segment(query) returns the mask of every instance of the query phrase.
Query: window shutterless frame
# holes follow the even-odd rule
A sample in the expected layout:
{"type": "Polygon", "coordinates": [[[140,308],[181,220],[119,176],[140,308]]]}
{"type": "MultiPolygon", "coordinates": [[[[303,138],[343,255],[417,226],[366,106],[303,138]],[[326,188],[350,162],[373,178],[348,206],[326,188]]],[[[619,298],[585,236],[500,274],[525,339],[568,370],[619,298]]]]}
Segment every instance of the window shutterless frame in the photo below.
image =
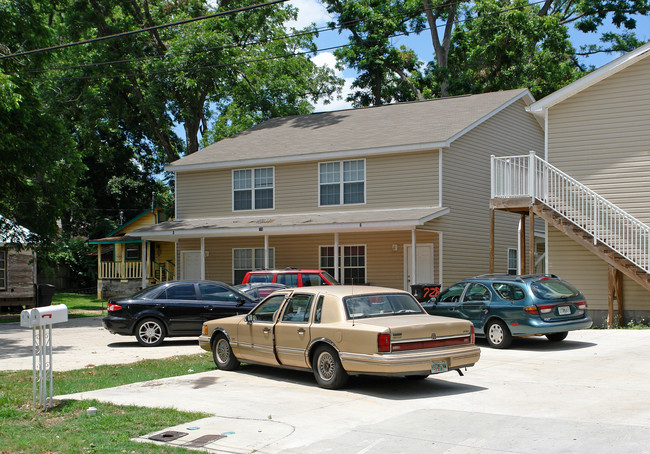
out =
{"type": "Polygon", "coordinates": [[[356,159],[352,160],[319,162],[318,167],[319,184],[318,185],[318,207],[349,205],[362,205],[366,203],[366,184],[367,178],[366,163],[366,159],[356,159]]]}
{"type": "Polygon", "coordinates": [[[272,210],[275,209],[275,167],[269,167],[234,169],[232,172],[232,212],[272,210]],[[271,195],[268,198],[269,191],[271,195]]]}

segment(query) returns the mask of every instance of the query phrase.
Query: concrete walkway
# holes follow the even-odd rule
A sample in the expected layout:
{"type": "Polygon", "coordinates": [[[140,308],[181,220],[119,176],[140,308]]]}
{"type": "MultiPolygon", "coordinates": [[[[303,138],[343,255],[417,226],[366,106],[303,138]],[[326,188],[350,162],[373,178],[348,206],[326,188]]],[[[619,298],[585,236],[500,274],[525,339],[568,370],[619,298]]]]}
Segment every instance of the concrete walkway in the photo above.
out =
{"type": "MultiPolygon", "coordinates": [[[[52,348],[53,352],[52,367],[54,371],[65,371],[107,364],[131,363],[145,359],[167,358],[177,355],[186,355],[204,352],[198,346],[197,338],[172,338],[165,340],[160,347],[143,347],[138,344],[135,337],[114,335],[102,328],[101,317],[70,319],[64,323],[53,325],[52,332],[52,348]]],[[[0,328],[0,370],[32,370],[32,329],[22,328],[19,323],[1,323],[0,328]]]]}
{"type": "Polygon", "coordinates": [[[58,397],[62,399],[96,399],[103,402],[208,412],[216,416],[141,436],[140,441],[187,447],[212,452],[245,453],[537,453],[650,453],[650,330],[587,330],[570,333],[566,342],[551,343],[540,337],[516,341],[512,348],[504,351],[491,349],[482,341],[482,359],[462,377],[448,373],[416,382],[398,378],[362,377],[353,379],[345,390],[329,391],[317,387],[311,373],[247,366],[236,372],[213,371],[58,397]]]}

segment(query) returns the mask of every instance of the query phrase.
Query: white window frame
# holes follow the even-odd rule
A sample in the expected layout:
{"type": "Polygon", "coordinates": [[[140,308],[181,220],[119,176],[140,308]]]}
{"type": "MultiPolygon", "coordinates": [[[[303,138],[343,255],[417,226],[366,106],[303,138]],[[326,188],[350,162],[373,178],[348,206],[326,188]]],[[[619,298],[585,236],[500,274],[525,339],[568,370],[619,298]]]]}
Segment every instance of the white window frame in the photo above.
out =
{"type": "Polygon", "coordinates": [[[518,273],[518,249],[516,248],[508,248],[507,250],[506,267],[506,274],[511,274],[510,271],[513,270],[515,275],[519,274],[518,273]],[[515,267],[513,268],[510,267],[510,259],[511,251],[514,251],[515,259],[515,267]]]}
{"type": "MultiPolygon", "coordinates": [[[[232,280],[233,284],[238,284],[241,282],[236,282],[235,276],[237,271],[245,270],[250,271],[258,269],[264,269],[264,256],[262,253],[262,262],[260,267],[256,267],[256,251],[262,251],[266,250],[262,247],[263,248],[232,248],[232,280]],[[250,269],[246,268],[235,268],[235,252],[240,250],[246,250],[251,251],[252,263],[251,262],[252,267],[250,269]]],[[[275,248],[268,248],[269,252],[269,269],[275,269],[275,248]]]]}
{"type": "Polygon", "coordinates": [[[367,200],[367,167],[365,158],[353,159],[337,161],[324,161],[318,163],[318,206],[322,207],[358,205],[365,205],[367,200]],[[358,161],[363,162],[363,169],[364,173],[363,184],[363,202],[348,203],[344,203],[344,187],[345,183],[357,183],[361,181],[344,181],[344,162],[353,162],[358,161]],[[323,184],[334,184],[332,183],[321,183],[321,164],[339,163],[339,204],[327,204],[325,205],[321,204],[321,188],[323,184]]]}
{"type": "Polygon", "coordinates": [[[234,169],[233,168],[231,176],[232,206],[232,211],[235,212],[258,211],[267,211],[275,209],[275,176],[276,174],[274,166],[267,166],[263,167],[234,169]],[[255,205],[255,194],[256,190],[270,190],[272,191],[272,206],[269,208],[257,208],[255,205]],[[265,170],[270,168],[272,172],[272,183],[271,187],[267,187],[255,188],[255,172],[261,170],[265,170]],[[251,191],[251,208],[247,209],[235,209],[235,191],[251,191]],[[246,189],[235,189],[235,172],[250,171],[251,175],[250,182],[250,188],[246,189]]]}
{"type": "MultiPolygon", "coordinates": [[[[364,247],[364,283],[359,285],[363,285],[367,284],[368,258],[368,249],[366,244],[339,244],[339,252],[338,256],[340,263],[340,269],[339,282],[344,283],[346,275],[345,270],[348,269],[360,268],[355,266],[346,267],[344,254],[347,247],[364,247]]],[[[322,267],[322,248],[334,248],[334,245],[320,245],[318,250],[319,254],[319,269],[323,270],[323,269],[328,267],[322,267]]],[[[333,277],[335,273],[331,273],[333,277]]]]}

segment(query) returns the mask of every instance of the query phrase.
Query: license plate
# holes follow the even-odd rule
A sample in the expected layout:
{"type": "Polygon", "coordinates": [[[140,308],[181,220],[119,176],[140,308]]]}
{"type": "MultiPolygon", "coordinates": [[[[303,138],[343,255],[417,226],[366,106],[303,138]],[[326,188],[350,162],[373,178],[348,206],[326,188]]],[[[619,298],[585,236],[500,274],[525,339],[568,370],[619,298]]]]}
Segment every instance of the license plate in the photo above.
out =
{"type": "Polygon", "coordinates": [[[431,366],[431,373],[439,373],[448,371],[448,367],[446,362],[445,360],[441,360],[439,361],[434,361],[431,366]]]}
{"type": "Polygon", "coordinates": [[[562,306],[558,307],[558,314],[561,315],[570,315],[571,313],[571,311],[570,306],[562,306]]]}

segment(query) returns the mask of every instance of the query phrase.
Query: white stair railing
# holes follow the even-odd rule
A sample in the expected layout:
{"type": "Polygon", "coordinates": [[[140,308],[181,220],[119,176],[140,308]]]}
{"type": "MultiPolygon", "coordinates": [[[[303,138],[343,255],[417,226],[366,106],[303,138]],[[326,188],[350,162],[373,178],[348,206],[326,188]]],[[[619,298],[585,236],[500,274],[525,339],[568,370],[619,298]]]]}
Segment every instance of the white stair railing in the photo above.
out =
{"type": "Polygon", "coordinates": [[[528,197],[536,199],[548,206],[592,236],[595,245],[599,241],[615,251],[646,272],[650,274],[650,227],[624,211],[576,180],[537,156],[532,152],[528,155],[500,157],[491,156],[491,198],[517,198],[528,197]]]}

